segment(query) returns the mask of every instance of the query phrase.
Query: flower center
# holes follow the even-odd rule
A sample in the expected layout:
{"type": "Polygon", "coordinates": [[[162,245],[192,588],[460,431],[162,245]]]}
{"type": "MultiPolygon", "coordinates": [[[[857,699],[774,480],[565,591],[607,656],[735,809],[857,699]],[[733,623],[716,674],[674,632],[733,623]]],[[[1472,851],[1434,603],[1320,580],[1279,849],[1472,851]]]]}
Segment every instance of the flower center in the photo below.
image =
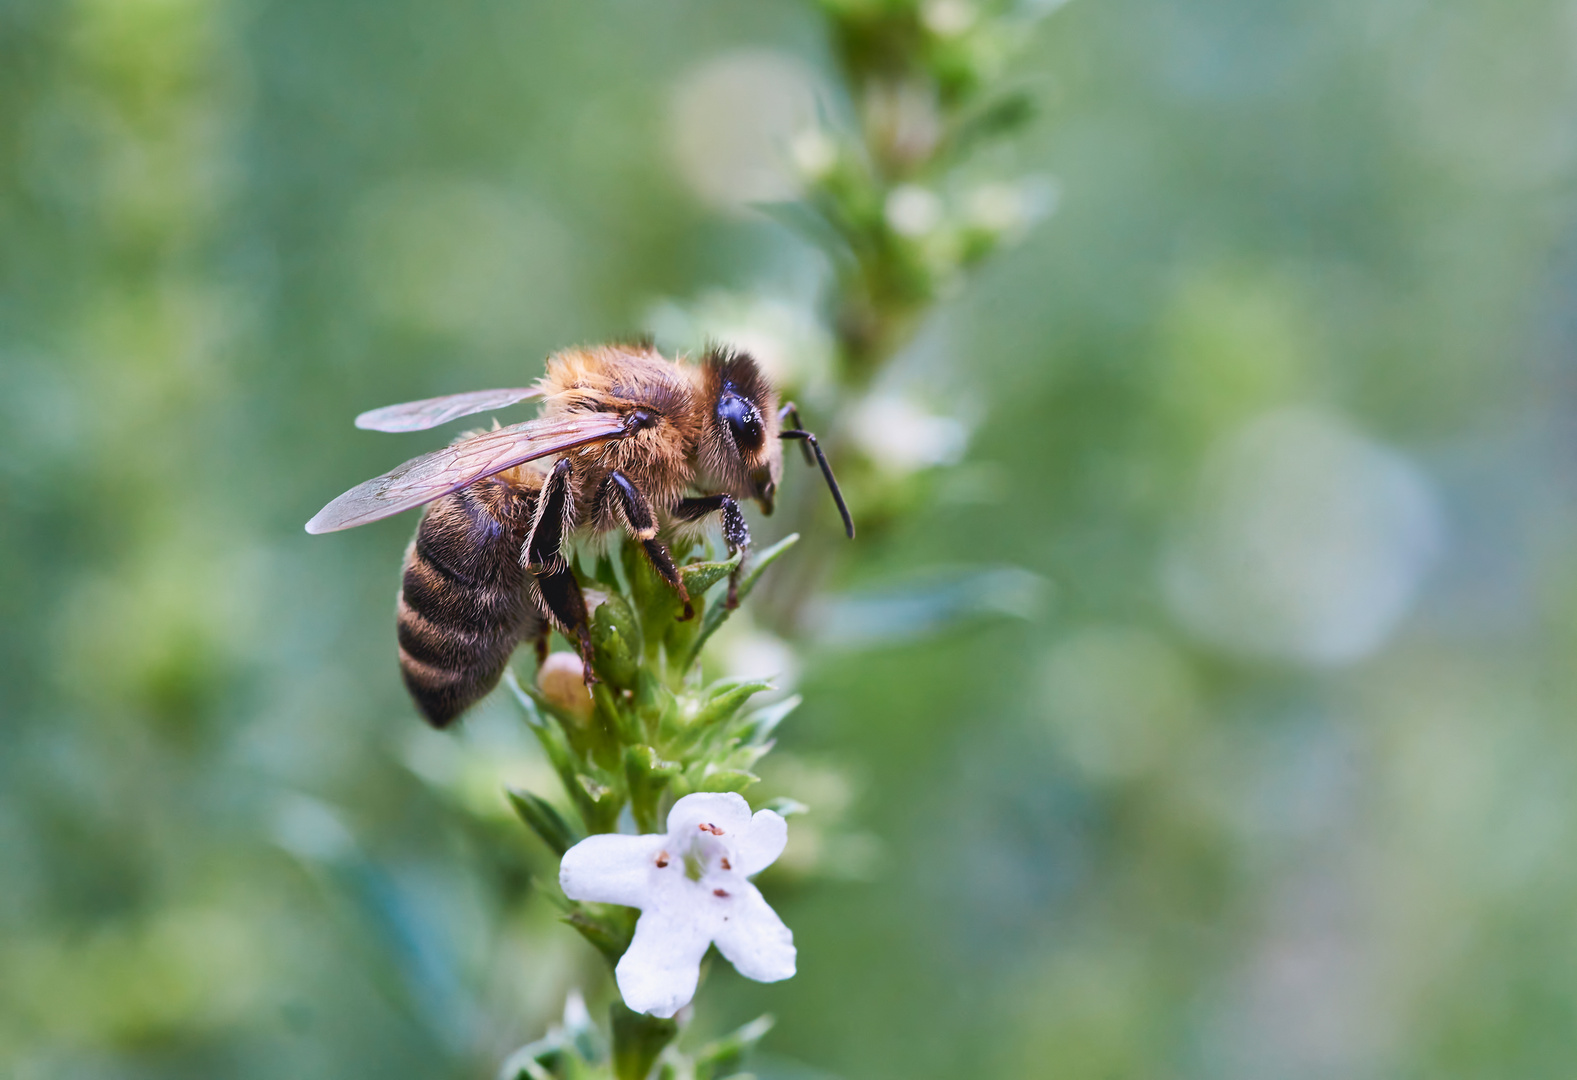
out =
{"type": "Polygon", "coordinates": [[[722,835],[722,830],[714,830],[703,824],[699,834],[690,838],[682,855],[686,877],[691,881],[700,882],[709,874],[719,871],[732,871],[732,865],[730,857],[731,850],[728,844],[717,838],[722,835]]]}

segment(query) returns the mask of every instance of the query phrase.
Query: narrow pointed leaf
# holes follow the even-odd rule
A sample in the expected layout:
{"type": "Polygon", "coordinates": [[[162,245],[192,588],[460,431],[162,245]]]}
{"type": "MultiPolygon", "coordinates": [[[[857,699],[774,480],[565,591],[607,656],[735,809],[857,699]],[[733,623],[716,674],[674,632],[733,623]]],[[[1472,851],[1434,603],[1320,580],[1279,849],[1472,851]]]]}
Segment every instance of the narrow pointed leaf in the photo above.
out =
{"type": "Polygon", "coordinates": [[[733,733],[750,745],[761,746],[772,738],[775,731],[782,721],[800,705],[803,699],[800,695],[793,695],[780,701],[763,707],[745,716],[733,733]]]}
{"type": "Polygon", "coordinates": [[[696,1052],[694,1059],[696,1080],[707,1080],[734,1075],[744,1056],[754,1049],[775,1024],[775,1018],[768,1013],[742,1026],[731,1033],[709,1043],[696,1052]]]}
{"type": "Polygon", "coordinates": [[[713,769],[709,767],[692,785],[695,791],[706,792],[741,792],[752,784],[759,781],[759,777],[749,771],[729,769],[713,769]]]}
{"type": "Polygon", "coordinates": [[[576,905],[575,909],[563,917],[563,921],[573,927],[607,959],[610,965],[616,964],[627,950],[634,933],[634,910],[606,905],[576,905]]]}
{"type": "Polygon", "coordinates": [[[558,1040],[549,1037],[542,1039],[516,1050],[504,1063],[498,1075],[498,1080],[552,1080],[563,1050],[558,1040]]]}
{"type": "Polygon", "coordinates": [[[785,818],[795,815],[808,813],[810,809],[807,805],[797,800],[787,797],[780,797],[769,800],[761,808],[772,810],[785,818]]]}
{"type": "Polygon", "coordinates": [[[560,857],[582,837],[578,833],[551,804],[530,792],[518,789],[508,789],[507,798],[518,816],[560,857]]]}
{"type": "Polygon", "coordinates": [[[727,560],[695,563],[682,567],[680,573],[688,592],[693,597],[703,594],[718,582],[722,580],[738,566],[743,556],[741,551],[727,560]]]}
{"type": "MultiPolygon", "coordinates": [[[[785,553],[799,540],[799,534],[795,533],[785,537],[752,559],[750,567],[740,580],[738,591],[738,597],[741,603],[747,598],[765,569],[785,553]]],[[[706,612],[701,629],[692,645],[685,667],[692,665],[709,638],[722,624],[731,612],[722,604],[715,604],[706,612]]]]}
{"type": "Polygon", "coordinates": [[[693,716],[687,719],[677,718],[672,737],[676,746],[691,747],[701,743],[715,730],[728,724],[751,697],[760,692],[773,689],[772,684],[764,681],[748,681],[736,682],[723,679],[709,688],[709,696],[693,716]]]}

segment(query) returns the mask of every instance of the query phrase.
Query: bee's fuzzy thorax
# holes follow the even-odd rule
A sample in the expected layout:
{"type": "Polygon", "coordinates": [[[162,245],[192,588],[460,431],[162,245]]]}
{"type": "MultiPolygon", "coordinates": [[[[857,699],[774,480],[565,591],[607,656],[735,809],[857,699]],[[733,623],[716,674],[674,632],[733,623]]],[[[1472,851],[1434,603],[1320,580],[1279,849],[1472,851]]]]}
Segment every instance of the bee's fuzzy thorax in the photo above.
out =
{"type": "Polygon", "coordinates": [[[595,516],[597,491],[607,474],[617,468],[635,480],[655,503],[665,506],[680,499],[693,481],[693,462],[702,428],[702,411],[697,406],[696,387],[690,369],[670,362],[647,343],[568,349],[551,357],[543,384],[548,393],[544,414],[592,411],[628,413],[638,406],[656,415],[651,426],[629,437],[593,445],[572,453],[582,469],[577,469],[577,500],[585,512],[582,521],[595,516]]]}

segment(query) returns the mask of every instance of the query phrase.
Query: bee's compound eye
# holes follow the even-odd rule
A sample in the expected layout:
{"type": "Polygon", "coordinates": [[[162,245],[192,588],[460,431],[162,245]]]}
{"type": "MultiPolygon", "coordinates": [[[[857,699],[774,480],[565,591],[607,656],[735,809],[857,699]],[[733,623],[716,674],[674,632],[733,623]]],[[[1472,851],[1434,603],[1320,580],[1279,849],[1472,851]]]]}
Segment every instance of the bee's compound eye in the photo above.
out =
{"type": "Polygon", "coordinates": [[[725,389],[717,404],[717,417],[728,425],[736,445],[742,453],[753,454],[760,449],[764,439],[764,432],[759,413],[754,404],[730,389],[725,389]]]}

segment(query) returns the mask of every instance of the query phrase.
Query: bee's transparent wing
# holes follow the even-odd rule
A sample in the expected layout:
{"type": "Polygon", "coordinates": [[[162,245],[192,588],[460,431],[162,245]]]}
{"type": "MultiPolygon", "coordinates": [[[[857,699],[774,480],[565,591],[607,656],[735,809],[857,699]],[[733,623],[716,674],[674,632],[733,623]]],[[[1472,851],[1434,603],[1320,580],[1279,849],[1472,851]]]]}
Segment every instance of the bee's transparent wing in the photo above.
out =
{"type": "Polygon", "coordinates": [[[484,390],[432,398],[389,406],[365,412],[356,417],[355,426],[362,429],[390,432],[404,432],[428,429],[467,415],[505,407],[526,400],[543,396],[544,392],[540,387],[484,390]]]}
{"type": "Polygon", "coordinates": [[[409,461],[342,494],[322,509],[306,526],[306,531],[315,534],[341,530],[378,520],[437,499],[485,477],[519,464],[593,442],[619,437],[630,430],[625,419],[614,413],[590,412],[546,419],[539,419],[481,434],[409,461]]]}

